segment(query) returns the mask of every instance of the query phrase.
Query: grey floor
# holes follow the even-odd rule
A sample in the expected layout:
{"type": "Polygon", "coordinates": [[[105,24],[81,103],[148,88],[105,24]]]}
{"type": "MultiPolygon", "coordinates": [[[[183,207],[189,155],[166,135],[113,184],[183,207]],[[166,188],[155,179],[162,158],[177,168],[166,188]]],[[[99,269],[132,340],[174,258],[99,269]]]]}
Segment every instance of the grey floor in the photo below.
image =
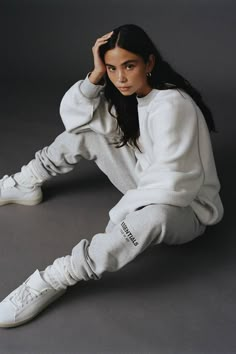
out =
{"type": "MultiPolygon", "coordinates": [[[[232,128],[234,112],[234,101],[232,96],[214,93],[207,97],[215,115],[220,134],[213,136],[214,153],[222,186],[221,196],[225,207],[225,217],[220,224],[208,228],[204,236],[186,245],[169,247],[162,245],[147,250],[119,272],[105,274],[100,281],[81,282],[70,288],[62,298],[48,308],[32,322],[14,329],[0,329],[0,353],[69,353],[158,353],[162,354],[221,353],[236,353],[236,316],[235,251],[236,241],[234,227],[234,213],[235,189],[234,180],[235,163],[233,157],[234,134],[232,128]]],[[[34,207],[27,207],[11,205],[0,208],[0,295],[1,299],[20,284],[37,268],[42,270],[56,258],[69,254],[74,245],[84,238],[90,239],[96,232],[103,232],[108,219],[108,211],[122,196],[92,162],[82,161],[72,173],[51,180],[44,185],[44,203],[34,207]]],[[[1,87],[0,127],[0,175],[15,173],[25,163],[32,158],[35,151],[51,142],[63,129],[58,113],[60,100],[68,84],[47,83],[42,86],[35,81],[26,83],[23,87],[15,82],[1,87]]]]}

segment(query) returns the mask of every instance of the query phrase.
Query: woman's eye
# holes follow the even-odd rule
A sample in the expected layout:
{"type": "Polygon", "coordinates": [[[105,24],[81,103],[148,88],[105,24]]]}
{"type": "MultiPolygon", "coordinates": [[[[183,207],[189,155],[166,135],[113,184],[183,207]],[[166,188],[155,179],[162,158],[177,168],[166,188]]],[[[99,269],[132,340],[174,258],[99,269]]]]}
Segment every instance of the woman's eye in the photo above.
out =
{"type": "Polygon", "coordinates": [[[115,71],[115,68],[111,67],[108,67],[108,70],[111,71],[115,71]]]}
{"type": "Polygon", "coordinates": [[[129,64],[129,66],[128,64],[126,68],[129,70],[135,67],[134,66],[133,64],[129,64]]]}

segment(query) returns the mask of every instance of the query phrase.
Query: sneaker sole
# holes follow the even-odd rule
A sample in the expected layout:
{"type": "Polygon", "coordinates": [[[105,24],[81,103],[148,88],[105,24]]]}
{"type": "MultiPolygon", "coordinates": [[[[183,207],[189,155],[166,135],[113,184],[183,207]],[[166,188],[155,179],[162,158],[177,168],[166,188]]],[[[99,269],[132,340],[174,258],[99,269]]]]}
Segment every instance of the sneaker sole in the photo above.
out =
{"type": "Polygon", "coordinates": [[[3,328],[11,328],[19,326],[32,320],[47,307],[53,302],[55,301],[63,295],[64,295],[67,289],[64,289],[64,291],[60,292],[53,297],[49,300],[35,313],[30,317],[21,321],[14,323],[0,323],[0,327],[3,328]]]}
{"type": "Polygon", "coordinates": [[[0,206],[6,205],[9,204],[18,204],[28,206],[33,206],[38,204],[42,202],[43,198],[42,196],[37,199],[29,200],[25,200],[11,199],[3,200],[5,199],[0,200],[0,206]]]}

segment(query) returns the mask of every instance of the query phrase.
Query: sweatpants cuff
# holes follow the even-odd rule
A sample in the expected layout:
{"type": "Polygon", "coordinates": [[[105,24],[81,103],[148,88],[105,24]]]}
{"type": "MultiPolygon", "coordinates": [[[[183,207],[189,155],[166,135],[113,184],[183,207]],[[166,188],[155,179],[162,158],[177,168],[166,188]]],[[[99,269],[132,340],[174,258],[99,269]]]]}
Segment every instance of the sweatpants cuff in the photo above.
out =
{"type": "Polygon", "coordinates": [[[45,169],[41,164],[41,163],[35,160],[33,160],[31,161],[32,165],[32,168],[33,172],[39,183],[42,183],[47,180],[51,178],[52,177],[45,169]]]}

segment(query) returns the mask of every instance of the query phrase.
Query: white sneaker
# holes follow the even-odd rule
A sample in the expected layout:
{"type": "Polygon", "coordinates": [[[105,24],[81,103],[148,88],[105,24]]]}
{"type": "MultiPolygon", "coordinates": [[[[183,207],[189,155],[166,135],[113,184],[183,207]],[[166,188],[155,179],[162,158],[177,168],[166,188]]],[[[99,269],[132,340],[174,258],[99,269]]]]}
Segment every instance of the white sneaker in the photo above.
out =
{"type": "Polygon", "coordinates": [[[46,282],[45,282],[40,274],[39,270],[36,270],[26,281],[15,290],[8,295],[0,304],[0,327],[15,327],[23,324],[29,321],[50,304],[66,292],[67,289],[56,290],[53,288],[46,282]]]}
{"type": "Polygon", "coordinates": [[[41,202],[43,197],[41,188],[39,186],[25,187],[21,185],[17,184],[13,177],[11,176],[5,175],[0,181],[0,206],[3,205],[12,203],[31,206],[38,204],[41,202]]]}

